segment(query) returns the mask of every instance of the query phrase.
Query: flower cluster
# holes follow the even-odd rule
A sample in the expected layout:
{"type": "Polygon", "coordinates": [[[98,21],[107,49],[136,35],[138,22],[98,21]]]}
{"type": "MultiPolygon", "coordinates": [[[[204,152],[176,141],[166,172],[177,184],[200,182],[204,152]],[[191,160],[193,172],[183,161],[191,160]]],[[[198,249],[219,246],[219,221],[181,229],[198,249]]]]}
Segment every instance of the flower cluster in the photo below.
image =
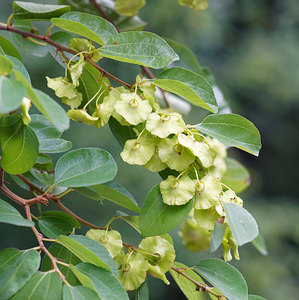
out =
{"type": "MultiPolygon", "coordinates": [[[[54,89],[57,95],[61,97],[63,102],[69,104],[72,108],[68,111],[68,115],[71,119],[100,128],[107,124],[111,117],[118,121],[120,125],[130,127],[137,137],[127,140],[121,153],[122,159],[129,164],[143,166],[153,172],[159,172],[164,179],[160,184],[162,199],[165,204],[175,206],[182,206],[193,200],[193,208],[190,213],[190,217],[182,227],[180,234],[188,248],[199,251],[208,247],[214,227],[216,221],[227,225],[227,220],[223,206],[224,202],[234,203],[242,206],[242,200],[236,196],[235,192],[221,182],[222,177],[226,171],[226,165],[224,159],[226,155],[226,147],[217,140],[201,134],[194,126],[185,124],[182,115],[169,109],[161,108],[155,95],[156,88],[150,80],[142,79],[138,76],[131,90],[125,87],[109,88],[109,94],[103,97],[97,94],[87,102],[87,105],[97,97],[95,108],[92,112],[86,110],[86,104],[83,109],[79,108],[78,104],[74,105],[73,91],[84,66],[80,55],[80,60],[69,70],[73,83],[65,82],[60,78],[48,79],[48,86],[54,89]],[[198,241],[194,241],[194,235],[190,238],[190,232],[196,232],[202,244],[205,240],[205,245],[198,246],[198,241]]],[[[228,225],[223,240],[224,259],[231,260],[230,249],[234,250],[235,256],[238,260],[237,245],[231,234],[228,225]]]]}
{"type": "Polygon", "coordinates": [[[159,236],[146,238],[142,240],[137,248],[127,248],[127,253],[125,253],[121,237],[118,231],[112,230],[91,229],[86,234],[86,236],[101,243],[108,251],[115,261],[118,268],[118,275],[119,279],[123,285],[128,291],[137,289],[145,280],[147,273],[151,274],[154,277],[161,279],[167,284],[170,284],[165,275],[174,263],[175,253],[173,246],[169,241],[159,236]]]}

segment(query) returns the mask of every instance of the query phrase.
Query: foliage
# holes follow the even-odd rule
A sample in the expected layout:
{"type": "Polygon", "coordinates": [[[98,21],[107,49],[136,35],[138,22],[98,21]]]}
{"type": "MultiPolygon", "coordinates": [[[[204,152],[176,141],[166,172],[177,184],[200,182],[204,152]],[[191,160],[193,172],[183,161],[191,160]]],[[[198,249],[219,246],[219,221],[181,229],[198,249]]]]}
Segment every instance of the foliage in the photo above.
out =
{"type": "MultiPolygon", "coordinates": [[[[89,13],[90,6],[73,7],[66,1],[61,1],[61,5],[48,5],[16,1],[13,6],[13,12],[6,24],[0,23],[0,29],[9,31],[18,38],[15,43],[25,45],[33,55],[41,55],[41,49],[52,54],[57,61],[65,67],[65,75],[54,78],[46,77],[48,85],[69,109],[66,113],[62,107],[48,95],[34,88],[31,84],[29,75],[21,61],[22,56],[12,43],[1,36],[0,61],[0,128],[1,160],[0,189],[4,195],[25,209],[26,218],[4,200],[0,200],[0,222],[31,228],[37,239],[38,246],[28,250],[5,249],[0,252],[0,272],[5,275],[1,282],[1,299],[49,298],[54,299],[104,299],[113,298],[128,299],[127,291],[136,290],[137,296],[148,295],[145,280],[148,273],[169,285],[166,275],[168,271],[189,300],[205,292],[215,299],[251,299],[245,279],[228,261],[232,260],[231,249],[239,260],[238,246],[252,241],[257,245],[258,225],[251,215],[243,206],[243,200],[236,195],[248,186],[249,171],[237,161],[227,158],[226,147],[236,147],[255,155],[259,154],[261,144],[259,131],[250,121],[239,115],[224,112],[215,94],[215,82],[212,75],[198,64],[193,54],[186,46],[166,40],[151,32],[141,31],[142,21],[136,22],[136,14],[146,1],[127,0],[125,7],[123,2],[115,1],[115,10],[101,2],[90,1],[90,5],[98,10],[99,17],[89,13]],[[69,151],[72,143],[61,138],[61,134],[69,128],[69,119],[100,128],[108,124],[112,132],[123,148],[121,158],[129,164],[142,166],[161,175],[162,181],[149,192],[141,209],[127,190],[113,180],[117,172],[117,165],[111,154],[99,148],[83,148],[69,151]],[[103,227],[99,227],[79,217],[63,204],[63,197],[70,192],[78,193],[95,200],[108,200],[135,213],[128,215],[119,212],[103,227]],[[193,251],[216,250],[222,245],[224,261],[214,258],[201,260],[189,268],[175,261],[175,250],[169,232],[184,220],[180,233],[186,247],[193,251]],[[140,66],[142,71],[132,85],[108,72],[98,62],[106,58],[140,66]],[[114,219],[124,220],[140,233],[142,239],[138,247],[125,243],[121,234],[111,228],[114,219]],[[186,104],[183,99],[211,113],[196,125],[185,124],[181,102],[186,104]],[[20,186],[35,194],[31,199],[23,199],[8,188],[4,179],[6,173],[11,175],[20,186]],[[32,24],[33,19],[50,22],[50,26],[44,35],[39,35],[32,24]],[[179,60],[176,48],[185,64],[196,61],[193,71],[170,64],[179,60]],[[62,211],[43,211],[43,206],[53,201],[62,211]],[[75,234],[76,228],[80,228],[80,223],[91,228],[85,236],[75,234]],[[124,15],[132,22],[127,29],[116,25],[124,15]],[[65,152],[54,165],[51,154],[65,152]],[[156,78],[148,68],[163,69],[156,78]],[[42,114],[29,114],[31,104],[42,114]],[[31,214],[35,205],[39,210],[39,216],[31,214]],[[40,267],[40,251],[45,254],[40,267]],[[116,87],[111,85],[111,80],[121,85],[116,87]],[[43,242],[52,242],[48,249],[43,242]],[[57,31],[51,36],[54,26],[57,31]]],[[[201,11],[208,6],[206,1],[179,1],[179,3],[201,11]]],[[[264,246],[259,243],[259,250],[265,254],[264,246]]]]}

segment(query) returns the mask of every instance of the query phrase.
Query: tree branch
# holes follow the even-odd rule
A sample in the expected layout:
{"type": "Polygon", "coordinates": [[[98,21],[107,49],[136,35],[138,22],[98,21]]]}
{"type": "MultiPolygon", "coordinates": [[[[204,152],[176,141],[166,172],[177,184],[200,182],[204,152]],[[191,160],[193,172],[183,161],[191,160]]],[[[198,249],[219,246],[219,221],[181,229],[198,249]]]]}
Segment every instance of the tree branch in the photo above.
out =
{"type": "MultiPolygon", "coordinates": [[[[44,36],[18,29],[11,26],[3,25],[5,24],[0,24],[0,30],[4,30],[12,32],[20,35],[24,37],[29,37],[46,42],[47,43],[62,51],[64,51],[75,55],[79,53],[58,43],[52,40],[47,36],[44,36]]],[[[102,68],[90,59],[91,58],[84,57],[91,65],[97,69],[106,76],[119,83],[129,88],[131,87],[131,85],[118,78],[102,68]]]]}
{"type": "Polygon", "coordinates": [[[184,273],[187,270],[179,268],[174,266],[172,266],[171,269],[178,273],[180,275],[181,275],[196,285],[196,287],[200,290],[205,291],[213,295],[219,299],[220,300],[225,300],[226,298],[222,295],[220,295],[216,293],[212,290],[212,288],[201,282],[197,281],[196,280],[192,278],[188,275],[184,273]]]}

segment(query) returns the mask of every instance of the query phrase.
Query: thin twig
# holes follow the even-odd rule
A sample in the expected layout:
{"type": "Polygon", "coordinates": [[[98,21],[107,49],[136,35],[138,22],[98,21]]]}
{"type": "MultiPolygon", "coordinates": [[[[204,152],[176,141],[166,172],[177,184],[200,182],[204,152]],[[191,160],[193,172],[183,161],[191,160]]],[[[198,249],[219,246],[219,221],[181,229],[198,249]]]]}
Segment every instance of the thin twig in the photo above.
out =
{"type": "MultiPolygon", "coordinates": [[[[35,226],[32,226],[31,228],[36,237],[39,244],[41,250],[44,251],[51,261],[53,268],[53,269],[59,276],[62,281],[68,285],[70,284],[66,281],[65,277],[60,270],[57,265],[57,258],[54,257],[48,250],[43,243],[43,235],[40,233],[38,231],[35,226]]],[[[28,220],[32,221],[30,207],[27,203],[25,206],[26,215],[28,220]]]]}
{"type": "MultiPolygon", "coordinates": [[[[20,35],[24,37],[29,37],[34,38],[38,40],[41,40],[49,44],[62,51],[64,51],[75,55],[79,53],[75,51],[56,42],[52,40],[47,36],[44,36],[18,29],[11,26],[8,26],[2,23],[1,25],[0,23],[0,30],[4,30],[12,32],[20,35]]],[[[91,65],[97,69],[106,76],[119,83],[125,86],[130,88],[132,86],[107,71],[102,68],[94,62],[89,58],[88,57],[84,57],[91,65]]]]}
{"type": "Polygon", "coordinates": [[[220,299],[227,299],[222,296],[224,295],[220,295],[216,293],[212,290],[212,288],[201,282],[197,281],[185,273],[183,273],[187,270],[179,268],[174,266],[173,266],[170,268],[187,279],[193,283],[200,289],[209,293],[220,299]]]}

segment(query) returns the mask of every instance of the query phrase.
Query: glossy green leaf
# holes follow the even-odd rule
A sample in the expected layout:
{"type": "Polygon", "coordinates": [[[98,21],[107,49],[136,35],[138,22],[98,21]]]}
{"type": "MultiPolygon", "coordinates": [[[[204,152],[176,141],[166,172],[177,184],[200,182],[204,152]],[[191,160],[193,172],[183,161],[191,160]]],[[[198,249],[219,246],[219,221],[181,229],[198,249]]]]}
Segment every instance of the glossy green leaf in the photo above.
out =
{"type": "Polygon", "coordinates": [[[122,32],[127,31],[136,31],[143,30],[147,23],[140,18],[140,17],[135,15],[135,16],[130,17],[124,16],[119,16],[119,18],[114,22],[122,32]]]}
{"type": "Polygon", "coordinates": [[[1,250],[0,255],[0,274],[2,274],[0,280],[0,299],[4,300],[8,299],[18,291],[31,277],[34,273],[38,270],[40,262],[40,256],[36,250],[29,250],[21,251],[17,249],[11,248],[1,250]]]}
{"type": "Polygon", "coordinates": [[[81,227],[79,222],[73,217],[63,212],[57,211],[47,211],[40,217],[38,221],[39,223],[39,227],[43,234],[49,238],[54,239],[55,239],[60,235],[69,234],[67,233],[73,232],[72,231],[74,227],[79,228],[81,227]]]}
{"type": "Polygon", "coordinates": [[[13,174],[18,174],[23,173],[29,170],[34,164],[37,158],[39,145],[38,140],[33,130],[28,126],[24,125],[21,118],[17,116],[13,115],[14,116],[5,116],[0,119],[0,137],[2,153],[1,165],[4,170],[8,173],[13,174]]]}
{"type": "Polygon", "coordinates": [[[138,206],[133,197],[124,187],[117,183],[112,181],[113,182],[106,183],[108,184],[92,186],[92,188],[101,198],[106,199],[118,205],[134,211],[139,212],[140,211],[138,206]]]}
{"type": "Polygon", "coordinates": [[[109,123],[109,127],[111,131],[115,137],[122,149],[124,146],[125,142],[129,139],[133,139],[137,137],[136,132],[134,131],[132,126],[122,126],[117,120],[112,117],[110,117],[109,123]]]}
{"type": "Polygon", "coordinates": [[[13,64],[6,56],[2,55],[0,55],[0,73],[1,77],[0,78],[4,78],[1,76],[6,76],[10,74],[12,72],[13,68],[13,64]]]}
{"type": "Polygon", "coordinates": [[[0,36],[0,46],[6,55],[12,56],[16,58],[22,62],[23,62],[22,56],[16,48],[9,40],[2,36],[0,36]]]}
{"type": "MultiPolygon", "coordinates": [[[[184,294],[188,300],[202,300],[206,299],[204,293],[196,290],[196,287],[194,283],[182,276],[172,269],[170,269],[170,273],[172,277],[181,290],[184,294]]],[[[202,279],[198,274],[191,270],[187,270],[183,272],[190,277],[198,282],[200,282],[204,283],[202,279]]],[[[183,264],[178,262],[174,262],[174,266],[178,268],[184,269],[188,269],[188,267],[187,266],[183,264]]]]}
{"type": "Polygon", "coordinates": [[[38,170],[47,171],[49,171],[53,169],[53,164],[52,159],[49,155],[40,153],[39,152],[35,165],[32,167],[38,170]]]}
{"type": "Polygon", "coordinates": [[[6,56],[13,64],[13,70],[15,70],[21,73],[26,80],[31,84],[31,81],[30,76],[24,65],[20,60],[15,57],[7,55],[6,56]]]}
{"type": "Polygon", "coordinates": [[[125,300],[129,299],[127,294],[124,288],[120,282],[112,273],[107,270],[88,263],[81,263],[71,269],[76,275],[80,281],[82,285],[93,289],[98,295],[101,299],[106,300],[114,299],[125,300]]]}
{"type": "MultiPolygon", "coordinates": [[[[96,93],[101,94],[101,99],[102,99],[109,94],[109,89],[106,88],[109,86],[109,80],[104,76],[102,76],[101,72],[95,68],[87,62],[86,63],[81,76],[80,75],[79,82],[78,91],[82,93],[83,99],[81,106],[83,107],[89,100],[93,98],[96,93]]],[[[92,101],[87,108],[88,111],[91,115],[95,111],[96,107],[96,101],[92,101]]]]}
{"type": "Polygon", "coordinates": [[[40,107],[39,109],[43,114],[58,130],[62,132],[68,129],[70,124],[69,119],[66,113],[62,107],[54,100],[46,94],[44,92],[34,89],[35,92],[40,102],[40,107]]]}
{"type": "MultiPolygon", "coordinates": [[[[27,184],[24,183],[17,175],[9,174],[9,175],[17,185],[25,190],[30,191],[30,189],[27,184]]],[[[34,184],[40,188],[44,187],[43,186],[43,184],[38,181],[30,172],[29,170],[28,172],[21,174],[24,176],[34,184]]]]}
{"type": "MultiPolygon", "coordinates": [[[[0,114],[5,114],[13,111],[16,110],[21,106],[22,100],[25,95],[25,89],[23,85],[19,82],[18,81],[4,76],[0,76],[0,114]]],[[[5,56],[0,56],[0,57],[4,57],[5,56]]]]}
{"type": "Polygon", "coordinates": [[[37,136],[39,141],[39,152],[44,153],[58,153],[68,151],[72,147],[72,143],[63,139],[59,138],[62,133],[51,123],[42,115],[36,114],[32,115],[31,114],[31,118],[30,127],[33,129],[37,136]]]}
{"type": "Polygon", "coordinates": [[[65,30],[82,36],[86,38],[96,42],[101,45],[105,44],[109,39],[112,35],[117,34],[115,27],[109,22],[101,17],[85,13],[77,12],[70,12],[63,15],[59,18],[54,18],[50,21],[55,25],[65,30]]]}
{"type": "Polygon", "coordinates": [[[14,19],[48,20],[49,19],[54,17],[58,17],[70,10],[70,6],[60,5],[55,5],[41,4],[29,2],[14,1],[13,6],[14,19]]]}
{"type": "Polygon", "coordinates": [[[219,259],[212,258],[210,259],[201,260],[195,267],[195,268],[200,274],[220,291],[226,297],[230,300],[248,300],[248,290],[246,282],[241,273],[235,268],[229,264],[219,259]]]}
{"type": "Polygon", "coordinates": [[[65,152],[71,149],[72,147],[72,143],[63,139],[59,138],[54,138],[56,139],[44,139],[40,141],[40,146],[39,151],[42,153],[58,153],[65,152]]]}
{"type": "Polygon", "coordinates": [[[56,183],[58,186],[75,187],[86,186],[90,186],[107,182],[112,180],[115,176],[117,172],[117,166],[112,156],[107,152],[101,149],[95,148],[81,148],[83,149],[74,150],[67,153],[62,156],[57,162],[55,170],[56,178],[56,183]]]}
{"type": "Polygon", "coordinates": [[[254,246],[261,254],[266,256],[267,254],[268,256],[268,251],[266,246],[265,241],[262,235],[261,234],[257,234],[259,235],[254,239],[251,242],[254,246]]]}
{"type": "Polygon", "coordinates": [[[26,300],[55,299],[61,299],[62,295],[62,282],[59,277],[59,275],[55,272],[48,273],[36,272],[31,278],[25,285],[22,289],[17,292],[10,300],[22,300],[26,299],[26,300]]]}
{"type": "Polygon", "coordinates": [[[251,241],[256,238],[259,232],[257,223],[250,213],[247,210],[240,206],[232,203],[227,203],[223,202],[223,204],[230,229],[237,242],[240,246],[251,241]]]}
{"type": "MultiPolygon", "coordinates": [[[[46,46],[46,42],[44,45],[37,44],[33,42],[27,38],[26,39],[24,38],[20,35],[13,33],[11,33],[12,41],[14,42],[18,49],[22,49],[22,53],[26,52],[31,55],[38,57],[44,57],[48,54],[48,50],[46,46]]],[[[31,21],[27,20],[16,20],[13,25],[13,27],[18,29],[37,34],[39,33],[37,29],[36,28],[32,26],[31,21]]]]}
{"type": "Polygon", "coordinates": [[[225,158],[225,162],[227,169],[226,173],[222,177],[221,181],[237,193],[240,193],[248,187],[250,183],[250,175],[248,171],[241,163],[234,159],[230,158],[225,158]]]}
{"type": "Polygon", "coordinates": [[[83,262],[87,262],[95,265],[102,268],[112,271],[115,277],[117,277],[117,271],[116,266],[112,258],[109,253],[104,246],[98,242],[87,237],[79,235],[72,235],[68,237],[61,235],[56,241],[65,247],[79,258],[83,262]]]}
{"type": "Polygon", "coordinates": [[[167,233],[174,228],[185,219],[188,214],[192,208],[193,204],[193,199],[184,205],[176,206],[171,206],[167,205],[163,202],[161,193],[159,185],[156,185],[148,194],[140,213],[140,228],[142,236],[144,237],[160,235],[167,233]]]}
{"type": "Polygon", "coordinates": [[[167,42],[174,50],[178,55],[179,56],[179,60],[175,61],[173,64],[174,66],[186,68],[196,73],[201,74],[202,69],[194,53],[185,45],[177,42],[168,38],[164,40],[168,41],[167,42]]]}
{"type": "Polygon", "coordinates": [[[255,295],[248,295],[248,300],[267,300],[265,298],[255,295]]]}
{"type": "Polygon", "coordinates": [[[211,253],[217,250],[221,244],[225,233],[226,227],[226,226],[227,225],[216,222],[215,221],[214,231],[213,229],[212,237],[210,245],[210,250],[209,248],[210,253],[211,253]]]}
{"type": "MultiPolygon", "coordinates": [[[[65,247],[57,243],[52,243],[50,247],[48,249],[53,256],[62,261],[68,264],[76,265],[77,264],[81,262],[81,260],[65,247]]],[[[68,267],[60,264],[57,265],[69,283],[74,286],[79,284],[79,282],[76,277],[71,271],[68,267]]],[[[53,269],[52,263],[49,257],[48,256],[44,256],[41,267],[41,271],[49,271],[53,269]]]]}
{"type": "Polygon", "coordinates": [[[157,79],[153,83],[163,89],[176,94],[183,97],[187,100],[194,105],[199,106],[203,108],[212,112],[217,112],[218,109],[216,99],[211,86],[206,79],[202,76],[191,71],[179,67],[175,67],[164,71],[158,75],[157,79]]]}
{"type": "Polygon", "coordinates": [[[92,289],[82,286],[70,286],[64,285],[63,290],[63,300],[99,300],[102,298],[99,298],[95,291],[92,290],[92,289]]]}
{"type": "Polygon", "coordinates": [[[55,182],[55,178],[53,173],[41,172],[33,168],[32,167],[29,171],[34,177],[35,178],[40,182],[45,185],[51,185],[55,182]]]}
{"type": "MultiPolygon", "coordinates": [[[[140,233],[139,218],[139,216],[134,215],[128,216],[130,215],[120,215],[119,218],[120,218],[130,225],[132,227],[139,233],[140,233]]],[[[118,213],[120,212],[118,211],[117,211],[118,213]]]]}
{"type": "Polygon", "coordinates": [[[258,156],[259,152],[261,148],[261,141],[259,132],[252,122],[239,115],[233,114],[220,114],[216,115],[210,115],[203,119],[203,121],[195,127],[200,131],[217,139],[221,142],[227,146],[232,147],[236,147],[255,155],[258,156]]]}
{"type": "Polygon", "coordinates": [[[18,226],[30,227],[34,226],[34,223],[33,222],[22,217],[22,216],[18,211],[17,209],[16,209],[5,201],[1,199],[0,200],[0,222],[5,223],[6,223],[18,226]]]}
{"type": "Polygon", "coordinates": [[[124,62],[138,64],[157,69],[168,66],[172,62],[178,59],[177,55],[171,47],[162,38],[155,34],[148,32],[132,31],[130,32],[123,32],[111,37],[100,50],[100,54],[105,57],[124,62]]]}

